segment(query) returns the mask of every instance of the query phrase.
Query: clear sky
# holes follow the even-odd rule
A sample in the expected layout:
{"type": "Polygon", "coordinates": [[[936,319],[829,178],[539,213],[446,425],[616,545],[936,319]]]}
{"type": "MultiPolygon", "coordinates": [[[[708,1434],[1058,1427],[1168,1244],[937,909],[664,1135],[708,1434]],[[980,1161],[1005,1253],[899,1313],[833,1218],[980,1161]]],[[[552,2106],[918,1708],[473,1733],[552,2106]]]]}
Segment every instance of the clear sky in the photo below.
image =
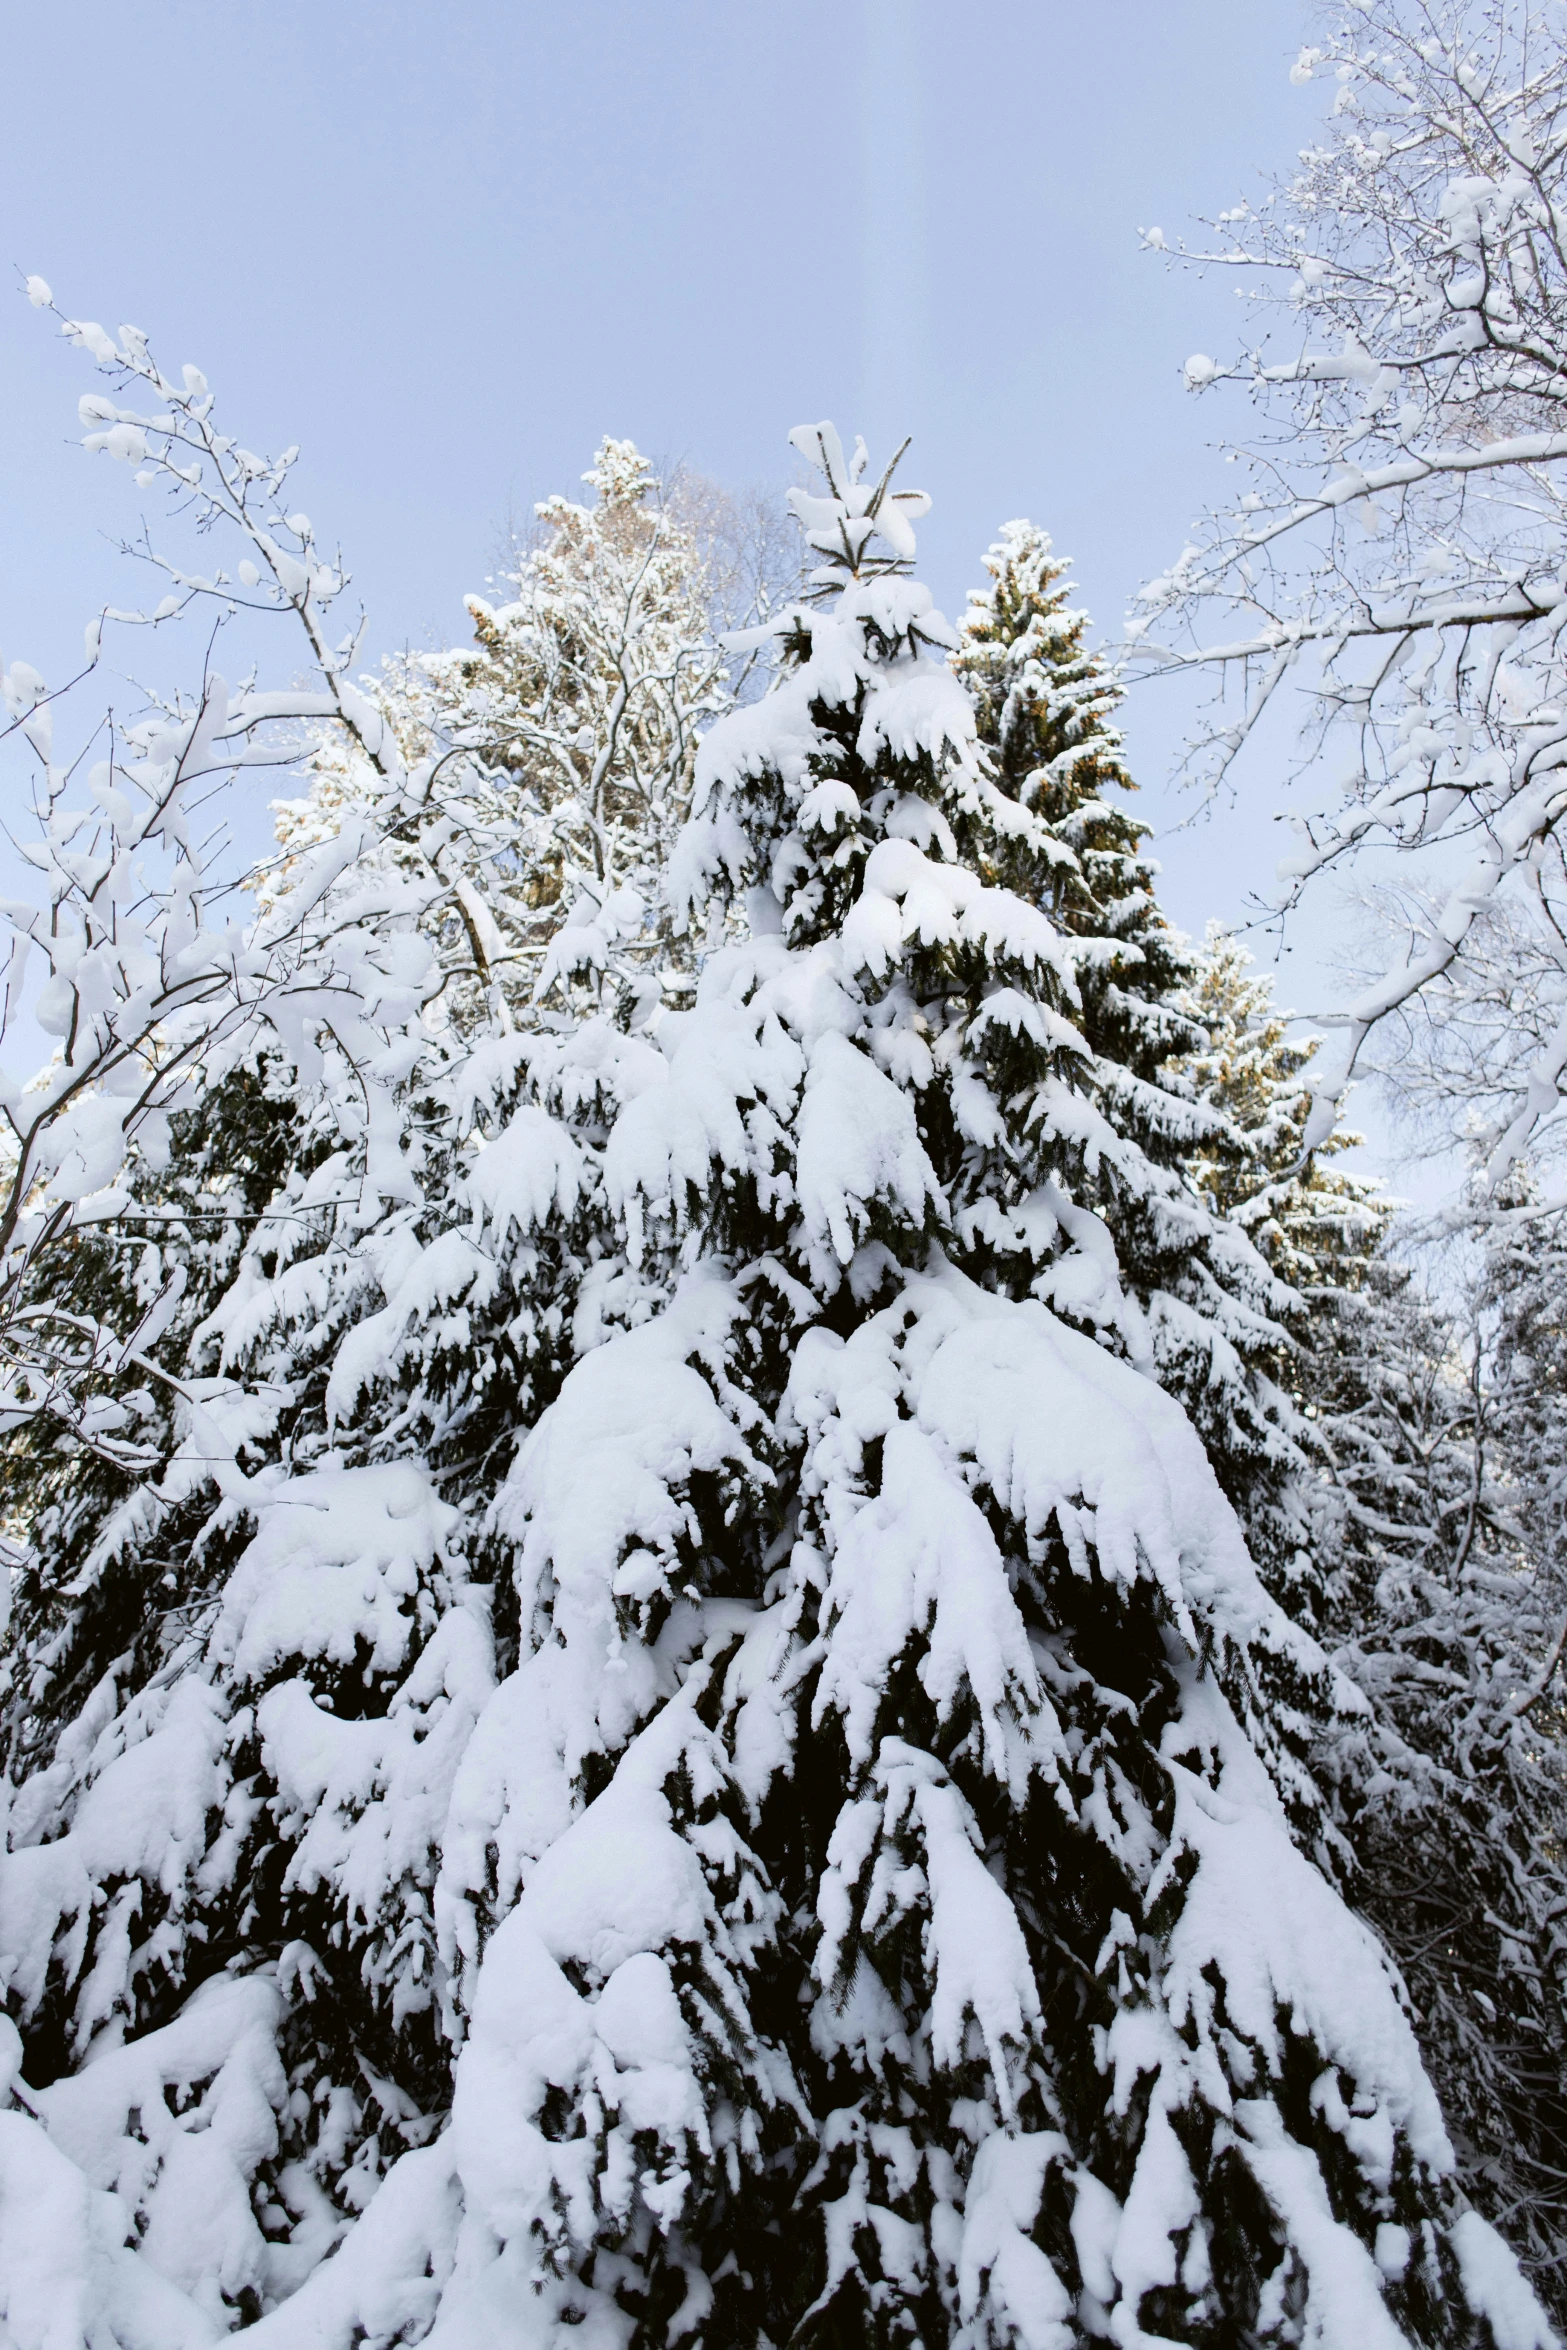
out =
{"type": "MultiPolygon", "coordinates": [[[[1181,276],[1138,248],[1140,227],[1175,234],[1284,169],[1319,121],[1321,92],[1288,83],[1306,17],[1296,0],[658,0],[48,0],[0,0],[8,107],[0,174],[5,261],[46,276],[68,313],[147,328],[165,362],[202,364],[235,435],[253,448],[303,444],[296,494],[325,538],[340,538],[369,609],[371,649],[460,636],[462,591],[483,583],[504,515],[577,478],[606,431],[736,484],[788,478],[787,428],[825,414],[879,446],[912,430],[908,477],[935,495],[921,566],[949,610],[959,605],[996,524],[1028,512],[1076,558],[1088,603],[1110,635],[1139,579],[1167,562],[1220,475],[1207,446],[1222,411],[1182,392],[1180,362],[1233,340],[1234,292],[1181,276]]],[[[137,496],[124,470],[73,447],[87,363],[0,283],[0,648],[57,675],[98,601],[132,599],[103,533],[134,527],[137,496]]],[[[1275,853],[1266,778],[1239,812],[1168,847],[1170,909],[1189,926],[1267,883],[1275,853]]],[[[1132,707],[1129,727],[1156,814],[1171,731],[1163,709],[1132,707]]]]}

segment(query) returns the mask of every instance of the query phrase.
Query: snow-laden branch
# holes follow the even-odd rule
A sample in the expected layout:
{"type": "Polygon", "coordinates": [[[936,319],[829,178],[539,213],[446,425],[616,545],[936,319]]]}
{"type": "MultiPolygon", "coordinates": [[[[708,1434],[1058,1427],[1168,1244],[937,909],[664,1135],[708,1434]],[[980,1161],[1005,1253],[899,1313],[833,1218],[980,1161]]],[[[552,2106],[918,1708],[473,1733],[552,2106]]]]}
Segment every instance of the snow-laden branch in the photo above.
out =
{"type": "MultiPolygon", "coordinates": [[[[348,583],[341,561],[321,557],[308,516],[285,510],[284,488],[297,451],[260,459],[218,429],[213,392],[194,366],[169,380],[141,331],[61,318],[63,335],[92,358],[112,391],[82,397],[85,447],[134,465],[139,487],[169,491],[176,517],[229,548],[232,566],[199,573],[177,564],[143,536],[131,550],[172,584],[151,612],[106,608],[87,626],[85,669],[54,693],[25,661],[0,671],[9,739],[33,761],[32,828],[10,844],[33,878],[28,897],[0,900],[0,1048],[25,1049],[38,1029],[58,1042],[30,1082],[0,1079],[0,1429],[46,1414],[82,1443],[127,1466],[143,1457],[99,1389],[135,1354],[145,1354],[178,1293],[165,1288],[135,1331],[116,1330],[59,1304],[43,1265],[86,1234],[118,1239],[129,1161],[156,1168],[167,1158],[170,1122],[262,1028],[295,1057],[324,1032],[370,1085],[391,1034],[417,1010],[430,981],[343,904],[343,875],[375,846],[376,830],[358,817],[283,873],[226,869],[218,810],[239,771],[292,764],[325,722],[347,731],[378,778],[388,816],[425,817],[430,778],[408,772],[389,729],[346,677],[360,631],[329,643],[327,613],[348,583]],[[106,626],[163,624],[207,602],[215,621],[198,685],[129,719],[96,711],[63,753],[56,739],[100,661],[106,626]],[[305,636],[313,677],[297,689],[230,688],[213,660],[224,629],[241,609],[286,618],[305,636]]],[[[425,858],[428,896],[443,889],[437,843],[425,858]]],[[[34,305],[55,310],[48,287],[29,280],[34,305]]]]}
{"type": "MultiPolygon", "coordinates": [[[[1191,745],[1191,765],[1213,788],[1248,748],[1287,679],[1309,697],[1311,749],[1340,735],[1354,758],[1334,800],[1295,824],[1304,841],[1279,872],[1286,907],[1325,866],[1388,846],[1447,873],[1453,844],[1469,843],[1462,879],[1436,890],[1427,932],[1339,1018],[1340,1051],[1321,1073],[1308,1147],[1322,1140],[1367,1039],[1388,1015],[1464,964],[1475,915],[1525,879],[1561,898],[1567,574],[1567,66],[1559,15],[1536,0],[1360,0],[1334,32],[1301,53],[1293,78],[1336,84],[1330,127],[1263,204],[1222,215],[1215,240],[1176,259],[1255,275],[1252,297],[1272,312],[1273,333],[1225,364],[1200,353],[1186,363],[1188,388],[1243,387],[1258,420],[1232,453],[1247,466],[1246,488],[1141,595],[1127,631],[1144,674],[1206,674],[1217,688],[1211,717],[1191,745]]],[[[1567,1052],[1553,1047],[1534,1062],[1488,1136],[1493,1174],[1501,1174],[1561,1096],[1567,1052]]]]}

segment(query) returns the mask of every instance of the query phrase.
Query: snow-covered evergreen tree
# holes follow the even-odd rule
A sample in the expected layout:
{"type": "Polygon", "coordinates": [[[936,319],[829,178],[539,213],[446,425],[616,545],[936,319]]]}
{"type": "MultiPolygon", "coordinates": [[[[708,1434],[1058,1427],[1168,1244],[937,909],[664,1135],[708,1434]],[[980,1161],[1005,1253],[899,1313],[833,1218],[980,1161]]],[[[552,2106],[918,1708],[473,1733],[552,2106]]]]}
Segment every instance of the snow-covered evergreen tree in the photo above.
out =
{"type": "Polygon", "coordinates": [[[1209,1041],[1185,1066],[1198,1091],[1247,1135],[1251,1156],[1200,1155],[1197,1177],[1302,1299],[1277,1375],[1299,1410],[1298,1431],[1317,1475],[1305,1489],[1311,1570],[1288,1594],[1371,1704],[1369,1713],[1329,1724],[1318,1757],[1352,1861],[1342,1887],[1391,1948],[1413,1996],[1422,2044],[1454,2134],[1465,2187],[1527,2253],[1532,2276],[1559,2314],[1567,2306],[1560,2252],[1564,2134],[1560,1853],[1565,1792],[1559,1726],[1547,1698],[1564,1597],[1560,1545],[1532,1499],[1553,1483],[1530,1472],[1530,1429],[1553,1460],[1550,1364],[1529,1347],[1550,1273],[1525,1249],[1477,1295],[1445,1311],[1432,1304],[1397,1253],[1393,1207],[1376,1181],[1333,1162],[1360,1138],[1338,1129],[1302,1168],[1316,1040],[1297,1035],[1240,941],[1210,924],[1191,1001],[1209,1041]]]}
{"type": "MultiPolygon", "coordinates": [[[[570,1353],[564,1217],[543,1242],[484,1215],[507,1151],[493,1157],[477,1194],[467,1176],[481,1145],[561,1054],[561,989],[582,1009],[616,1015],[585,1049],[600,1062],[635,1050],[626,1036],[691,962],[656,909],[669,842],[689,801],[694,716],[721,706],[725,657],[712,643],[696,540],[656,502],[648,466],[628,442],[606,441],[590,476],[598,503],[545,502],[540,543],[518,570],[518,600],[497,616],[476,605],[484,650],[395,662],[313,755],[310,794],[278,805],[282,860],[263,877],[260,900],[271,913],[312,855],[331,854],[346,821],[379,836],[380,901],[366,909],[361,874],[350,874],[357,918],[426,932],[443,981],[395,1079],[395,1118],[407,1121],[395,1183],[366,1209],[361,1194],[368,1135],[345,1100],[341,1066],[302,1083],[273,1050],[252,1049],[176,1122],[167,1167],[134,1169],[139,1256],[87,1236],[67,1270],[83,1297],[127,1290],[129,1315],[172,1276],[184,1289],[163,1333],[166,1368],[219,1371],[289,1400],[269,1445],[297,1462],[332,1448],[346,1399],[357,1423],[353,1459],[420,1444],[449,1477],[480,1461],[550,1394],[570,1353]],[[384,742],[415,786],[422,822],[388,800],[384,742]],[[504,1041],[520,1024],[532,1045],[504,1041]]],[[[31,1719],[28,1741],[45,1746],[79,1703],[78,1671],[95,1680],[119,1653],[119,1636],[63,1600],[127,1482],[62,1460],[51,1428],[12,1441],[12,1493],[45,1536],[45,1556],[21,1595],[27,1643],[51,1650],[53,1700],[31,1719]]],[[[142,1452],[166,1459],[177,1447],[174,1396],[157,1384],[136,1398],[142,1452]]],[[[133,1622],[145,1598],[122,1553],[110,1619],[133,1622]]],[[[571,1115],[596,1116],[598,1066],[583,1071],[571,1115]]]]}
{"type": "Polygon", "coordinates": [[[1222,1693],[1225,1683],[1298,1804],[1306,1802],[1266,1671],[1284,1657],[1308,1683],[1312,1654],[1262,1593],[1192,1429],[1150,1380],[1058,1321],[1031,1291],[1115,1278],[1098,1230],[1069,1196],[1090,1117],[1070,950],[1027,895],[988,877],[1028,849],[1027,815],[991,782],[942,663],[946,632],[905,572],[911,519],[885,480],[873,489],[826,430],[801,437],[827,471],[827,495],[797,502],[824,565],[822,606],[788,616],[780,691],[709,737],[683,866],[690,888],[746,893],[755,939],[709,961],[692,1015],[666,1035],[671,1074],[621,1115],[605,1157],[634,1251],[661,1243],[681,1272],[668,1309],[582,1363],[528,1445],[502,1505],[540,1618],[507,1718],[556,1716],[561,1788],[548,1841],[481,1957],[457,2085],[454,2156],[486,2223],[454,2314],[535,2273],[563,2316],[711,2339],[1061,2341],[1102,2329],[1199,2339],[1357,2331],[1464,2339],[1491,2241],[1470,2214],[1446,2270],[1432,2229],[1445,2153],[1382,1962],[1289,1841],[1283,1812],[1222,1693]],[[613,1510],[580,1510],[583,1461],[622,1463],[613,1510]],[[528,2053],[529,2017],[547,2011],[577,2054],[567,2068],[528,2053]],[[597,1798],[561,1833],[573,1785],[597,1798]]]}
{"type": "MultiPolygon", "coordinates": [[[[267,1029],[206,1060],[159,1162],[134,1161],[118,1226],[77,1243],[56,1302],[124,1303],[129,1327],[159,1295],[172,1301],[110,1406],[153,1470],[60,1448],[29,1424],[8,1440],[8,1514],[24,1539],[4,1663],[9,1860],[0,1865],[0,1967],[36,2084],[130,2036],[157,2061],[162,2028],[215,1971],[285,1982],[291,2017],[262,2063],[255,2000],[229,2010],[250,2054],[247,2190],[226,2196],[189,2273],[225,2324],[281,2297],[323,2255],[389,2159],[449,2104],[449,2047],[441,2025],[430,1898],[452,1769],[491,1681],[487,1589],[471,1590],[464,1546],[524,1423],[553,1392],[579,1341],[623,1306],[614,1270],[577,1251],[577,1202],[592,1184],[568,1128],[601,1133],[617,1074],[662,1059],[633,1034],[649,954],[618,989],[590,957],[575,1016],[531,1005],[506,964],[506,914],[529,812],[524,791],[473,745],[409,723],[407,705],[338,683],[342,707],[323,765],[344,787],[284,813],[284,865],[262,877],[260,933],[278,930],[299,898],[316,905],[319,959],[267,1029]],[[357,1725],[356,1763],[321,1783],[289,1772],[271,1725],[305,1691],[357,1725]],[[345,967],[379,1027],[346,1043],[332,982],[345,967]],[[164,1792],[144,1819],[133,1791],[162,1772],[164,1792]],[[243,1635],[257,1595],[268,1626],[258,1647],[243,1635]],[[287,1557],[299,1606],[268,1586],[287,1557]],[[367,1605],[378,1573],[392,1596],[367,1605]]],[[[167,2129],[127,2110],[105,2123],[112,2160],[141,2164],[127,2219],[157,2245],[181,2188],[166,2175],[167,2129]]],[[[204,2130],[211,2036],[175,2037],[168,2088],[189,2130],[204,2130]]]]}
{"type": "Polygon", "coordinates": [[[1363,1139],[1340,1126],[1305,1161],[1303,1144],[1312,1105],[1310,1074],[1320,1040],[1292,1033],[1292,1017],[1275,1006],[1273,977],[1255,970],[1250,952],[1222,925],[1213,921],[1195,958],[1187,1002],[1204,1041],[1182,1057],[1181,1071],[1198,1095],[1245,1138],[1246,1152],[1199,1147],[1191,1161],[1192,1174],[1214,1205],[1239,1225],[1299,1302],[1290,1317],[1292,1344],[1276,1357],[1275,1375],[1300,1404],[1314,1391],[1310,1363],[1315,1333],[1332,1332],[1338,1299],[1365,1286],[1369,1266],[1386,1240],[1393,1211],[1378,1181],[1332,1163],[1363,1139]]]}
{"type": "Polygon", "coordinates": [[[1089,615],[1072,605],[1067,566],[1042,530],[1024,520],[1008,524],[986,557],[989,585],[971,593],[953,664],[974,699],[977,732],[1000,788],[1031,820],[1014,838],[999,827],[996,875],[1040,904],[1069,946],[1077,989],[1072,1016],[1093,1056],[1090,1093],[1115,1146],[1090,1148],[1073,1193],[1101,1215],[1113,1240],[1122,1282],[1142,1307],[1157,1373],[1200,1427],[1223,1485],[1265,1550],[1287,1559],[1294,1547],[1283,1497],[1296,1457],[1272,1395],[1272,1379],[1297,1302],[1193,1179],[1193,1171],[1241,1165],[1250,1155],[1223,1102],[1198,1093],[1189,1069],[1206,1036],[1189,997],[1197,969],[1188,942],[1169,925],[1156,900],[1157,867],[1144,851],[1148,828],[1125,803],[1136,790],[1113,719],[1122,694],[1118,674],[1088,646],[1089,615]]]}
{"type": "MultiPolygon", "coordinates": [[[[188,1628],[130,1695],[109,1679],[19,1795],[15,1846],[0,1864],[0,1944],[29,2059],[0,2157],[40,2218],[6,2238],[7,2321],[23,2340],[201,2343],[238,2319],[258,2346],[416,2341],[456,2350],[920,2342],[1056,2350],[1086,2339],[1543,2345],[1545,2328],[1502,2243],[1453,2193],[1443,2124],[1386,1960],[1300,1849],[1315,1803],[1297,1755],[1330,1673],[1262,1588],[1196,1431],[1151,1376],[1104,1225],[1073,1192],[1116,1138],[1093,1103],[1071,947],[1039,904],[1053,841],[988,772],[943,624],[907,571],[922,500],[866,478],[825,426],[796,437],[828,479],[795,503],[822,563],[817,598],[781,618],[778,689],[707,736],[677,871],[699,926],[743,902],[752,934],[708,955],[691,1009],[666,1012],[652,1041],[598,1020],[438,1054],[409,1097],[478,1109],[467,1224],[413,1250],[384,1344],[417,1327],[461,1352],[468,1244],[497,1229],[574,1252],[578,1356],[483,1513],[413,1421],[360,1411],[363,1363],[338,1353],[337,1445],[246,1465],[243,1436],[281,1425],[292,1400],[255,1376],[193,1395],[184,1476],[216,1475],[220,1500],[169,1554],[188,1628]]],[[[341,1162],[287,1215],[340,1214],[341,1162]]],[[[276,1311],[250,1273],[227,1333],[276,1311]]],[[[406,1181],[429,1165],[409,1116],[406,1181]]]]}

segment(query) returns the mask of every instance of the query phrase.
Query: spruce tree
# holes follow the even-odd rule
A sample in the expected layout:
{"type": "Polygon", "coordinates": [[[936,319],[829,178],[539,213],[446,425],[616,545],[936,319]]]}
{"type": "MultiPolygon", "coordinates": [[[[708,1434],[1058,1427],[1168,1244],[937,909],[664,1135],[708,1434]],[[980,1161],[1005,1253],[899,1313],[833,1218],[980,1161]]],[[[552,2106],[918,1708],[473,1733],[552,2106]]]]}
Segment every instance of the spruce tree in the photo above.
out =
{"type": "Polygon", "coordinates": [[[1302,1403],[1315,1389],[1309,1362],[1316,1333],[1330,1341],[1336,1310],[1344,1295],[1360,1292],[1387,1239],[1394,1211],[1378,1181],[1333,1163],[1363,1141],[1359,1134],[1340,1126],[1306,1158],[1303,1144],[1312,1105],[1310,1074],[1320,1041],[1295,1032],[1291,1016],[1275,1006],[1272,976],[1256,971],[1249,951],[1219,923],[1211,922],[1196,956],[1186,999],[1202,1040],[1180,1058],[1180,1074],[1245,1139],[1246,1152],[1199,1147],[1191,1162],[1194,1177],[1215,1206],[1238,1223],[1298,1301],[1290,1319],[1293,1344],[1275,1359],[1275,1376],[1302,1403]]]}
{"type": "Polygon", "coordinates": [[[1089,1091],[1070,948],[1039,908],[1056,843],[992,781],[938,655],[950,640],[906,570],[912,502],[867,481],[826,428],[799,437],[827,473],[826,495],[796,501],[822,565],[818,605],[788,616],[780,690],[708,737],[682,867],[693,895],[745,893],[754,939],[709,961],[691,1018],[666,1039],[671,1075],[622,1115],[605,1155],[634,1251],[662,1246],[682,1277],[667,1311],[580,1365],[534,1435],[500,1506],[540,1613],[531,1711],[557,1714],[562,1793],[603,1791],[545,1850],[481,1956],[455,2102],[455,2160],[493,2238],[451,2292],[458,2311],[529,2276],[560,2316],[723,2342],[1183,2338],[1480,2338],[1479,2300],[1521,2339],[1528,2305],[1482,2224],[1448,2204],[1442,2132],[1383,1961],[1292,1844],[1259,1750],[1304,1801],[1271,1687],[1281,1657],[1307,1686],[1321,1666],[1261,1590],[1190,1423],[1148,1378],[1069,1328],[1033,1294],[1041,1261],[1112,1279],[1092,1224],[1069,1228],[1089,1091]],[[548,2012],[575,2053],[563,2066],[529,2053],[525,2018],[548,2012]],[[581,1466],[615,1460],[614,1507],[582,1513],[581,1466]],[[1045,1217],[1074,1243],[1064,1261],[1040,1244],[1045,1217]]]}
{"type": "MultiPolygon", "coordinates": [[[[1087,1093],[1070,952],[1033,899],[987,877],[1024,828],[986,772],[929,597],[905,576],[917,503],[863,477],[826,429],[800,437],[827,471],[826,494],[797,502],[822,564],[819,602],[787,616],[779,690],[708,737],[681,869],[696,902],[743,894],[754,936],[708,959],[693,1012],[660,1030],[669,1070],[615,1120],[603,1162],[631,1256],[668,1267],[669,1304],[580,1363],[528,1441],[494,1515],[514,1547],[528,1643],[448,1832],[466,2031],[445,2151],[416,2175],[425,2215],[398,2273],[446,2272],[440,2329],[454,2343],[588,2328],[610,2340],[1063,2342],[1112,2329],[1124,2339],[1481,2339],[1480,2305],[1519,2343],[1538,2328],[1497,2240],[1449,2199],[1443,2130],[1384,1961],[1294,1845],[1263,1760],[1306,1802],[1272,1687],[1282,1662],[1304,1690],[1324,1669],[1262,1591],[1196,1436],[1172,1398],[1029,1294],[1070,1201],[1087,1093]]],[[[323,2271],[287,2315],[348,2330],[394,2221],[365,2219],[357,2270],[323,2271]]],[[[1086,1223],[1072,1243],[1083,1279],[1113,1279],[1086,1223]]]]}
{"type": "Polygon", "coordinates": [[[1297,1459],[1270,1385],[1296,1299],[1192,1179],[1193,1167],[1243,1164],[1250,1152],[1220,1103],[1198,1094],[1187,1068],[1206,1038],[1190,998],[1196,958],[1157,904],[1157,866],[1146,853],[1147,826],[1126,803],[1136,790],[1114,717],[1123,693],[1117,672],[1088,645],[1089,615],[1072,603],[1068,566],[1035,524],[1012,521],[986,555],[989,585],[971,593],[953,665],[973,697],[977,732],[1000,790],[1032,820],[1013,837],[999,827],[998,876],[1042,906],[1070,951],[1078,994],[1073,1016],[1094,1058],[1085,1094],[1104,1122],[1075,1180],[1074,1197],[1101,1216],[1113,1241],[1122,1280],[1146,1317],[1148,1357],[1200,1428],[1222,1483],[1272,1564],[1295,1547],[1285,1497],[1297,1459]]]}

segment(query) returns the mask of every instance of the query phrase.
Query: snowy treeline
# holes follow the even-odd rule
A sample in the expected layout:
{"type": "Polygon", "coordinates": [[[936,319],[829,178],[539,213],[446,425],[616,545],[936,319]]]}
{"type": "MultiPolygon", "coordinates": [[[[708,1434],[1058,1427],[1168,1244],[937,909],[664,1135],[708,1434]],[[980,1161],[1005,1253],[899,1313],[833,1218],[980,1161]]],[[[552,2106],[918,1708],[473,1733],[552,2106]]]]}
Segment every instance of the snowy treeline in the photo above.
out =
{"type": "MultiPolygon", "coordinates": [[[[1336,1089],[1234,939],[1183,940],[1164,916],[1115,716],[1121,689],[1042,530],[1008,523],[955,627],[915,575],[923,497],[823,424],[796,431],[798,542],[606,439],[577,500],[548,500],[501,597],[469,600],[473,645],[364,672],[343,567],[288,499],[288,469],[233,441],[198,370],[167,377],[143,334],[61,321],[98,368],[84,432],[201,530],[202,571],[146,542],[162,601],[96,621],[73,689],[7,669],[10,753],[35,763],[34,893],[12,903],[6,1049],[59,1040],[31,1085],[8,1085],[0,1330],[9,1615],[0,1652],[7,1832],[0,1873],[0,2345],[26,2350],[184,2350],[235,2334],[265,2345],[741,2350],[841,2345],[1425,2344],[1544,2350],[1567,2300],[1563,1713],[1567,1245],[1551,1202],[1548,1103],[1534,1102],[1535,1158],[1474,1189],[1466,1282],[1426,1293],[1380,1186],[1345,1167],[1336,1089]],[[217,676],[111,726],[79,717],[106,627],[175,624],[193,604],[281,650],[285,688],[217,676]],[[202,810],[227,776],[282,767],[276,852],[235,881],[202,810]]],[[[1478,1048],[1455,1078],[1451,1025],[1410,1019],[1403,1083],[1424,1101],[1507,1091],[1507,1056],[1478,1048]]],[[[1474,1035],[1525,967],[1489,907],[1463,933],[1474,1035]]],[[[1555,1017],[1539,857],[1528,1021],[1555,1017]]]]}

